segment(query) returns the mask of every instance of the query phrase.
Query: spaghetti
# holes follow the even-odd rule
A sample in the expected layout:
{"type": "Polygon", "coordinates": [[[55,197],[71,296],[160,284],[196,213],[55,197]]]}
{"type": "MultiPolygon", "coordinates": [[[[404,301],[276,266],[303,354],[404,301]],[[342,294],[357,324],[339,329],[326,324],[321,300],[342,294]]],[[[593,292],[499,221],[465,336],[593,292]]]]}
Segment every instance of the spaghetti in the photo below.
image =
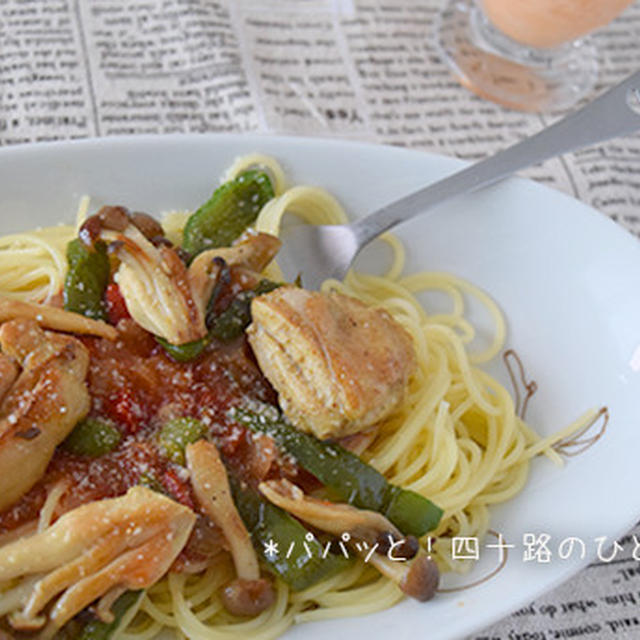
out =
{"type": "MultiPolygon", "coordinates": [[[[340,292],[387,311],[412,337],[419,365],[401,407],[380,425],[377,436],[361,457],[392,482],[429,497],[445,511],[438,528],[429,534],[433,540],[431,552],[442,571],[467,571],[469,564],[451,557],[451,537],[483,537],[489,529],[491,505],[508,500],[521,490],[527,479],[531,458],[543,454],[559,464],[561,459],[552,446],[586,425],[599,414],[591,411],[553,436],[540,439],[518,414],[508,391],[478,366],[498,356],[505,342],[505,321],[496,304],[479,288],[450,274],[429,272],[404,275],[405,254],[401,243],[392,235],[384,234],[393,255],[392,265],[382,277],[350,272],[344,282],[326,281],[322,290],[340,292]],[[472,296],[489,311],[496,330],[490,345],[481,351],[469,350],[477,332],[465,317],[466,299],[472,296]],[[449,297],[450,312],[429,315],[416,296],[425,291],[437,291],[449,297]]],[[[153,639],[162,629],[171,629],[181,638],[212,640],[242,637],[264,640],[277,637],[294,623],[365,614],[391,607],[404,596],[397,586],[363,562],[297,593],[278,580],[274,605],[252,619],[237,619],[225,610],[220,596],[221,587],[234,577],[229,557],[217,557],[216,563],[197,575],[171,573],[144,593],[135,610],[127,613],[126,628],[118,636],[125,640],[153,639]]],[[[77,233],[73,226],[60,226],[0,238],[0,293],[25,300],[49,301],[59,294],[66,274],[65,246],[77,233]]],[[[231,180],[247,169],[258,166],[271,176],[276,196],[262,208],[255,229],[277,235],[285,213],[292,213],[313,224],[342,223],[348,218],[339,203],[323,189],[301,186],[287,188],[284,172],[275,160],[255,153],[236,160],[225,177],[231,180]]],[[[178,240],[189,213],[173,212],[166,216],[164,226],[168,239],[178,240]]],[[[62,488],[57,485],[50,493],[41,514],[40,527],[47,526],[62,488]]],[[[83,199],[78,220],[82,221],[89,204],[83,199]]],[[[268,276],[278,278],[277,265],[268,267],[268,276]]]]}

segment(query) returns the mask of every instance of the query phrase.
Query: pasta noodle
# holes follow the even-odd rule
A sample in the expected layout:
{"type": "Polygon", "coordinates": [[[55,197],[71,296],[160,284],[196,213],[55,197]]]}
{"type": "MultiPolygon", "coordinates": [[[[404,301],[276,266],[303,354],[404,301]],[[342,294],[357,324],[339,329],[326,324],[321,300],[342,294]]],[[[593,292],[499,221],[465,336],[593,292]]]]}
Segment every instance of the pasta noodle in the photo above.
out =
{"type": "MultiPolygon", "coordinates": [[[[386,309],[412,336],[419,366],[401,409],[383,423],[373,444],[364,453],[362,457],[391,481],[429,497],[445,511],[433,538],[432,553],[442,571],[467,571],[469,564],[451,557],[452,536],[483,537],[489,529],[490,505],[511,499],[526,483],[531,458],[542,453],[561,463],[552,445],[591,421],[597,413],[590,412],[554,435],[541,440],[516,413],[513,399],[503,386],[477,366],[498,356],[505,342],[505,321],[495,302],[480,289],[450,274],[433,272],[404,275],[405,253],[397,237],[387,234],[382,237],[394,255],[388,272],[381,276],[350,272],[344,282],[326,281],[322,289],[352,295],[371,305],[386,309]],[[479,352],[469,349],[476,332],[465,316],[467,297],[476,298],[492,316],[495,332],[490,345],[479,352]],[[429,315],[416,296],[425,291],[436,291],[449,297],[450,312],[429,315]]],[[[124,640],[148,640],[165,628],[174,629],[179,637],[211,640],[246,637],[264,640],[281,635],[292,623],[363,614],[388,608],[404,597],[397,586],[362,562],[303,591],[293,592],[283,583],[278,581],[276,604],[251,620],[236,619],[224,610],[219,595],[220,588],[234,576],[229,558],[224,558],[200,575],[171,574],[145,593],[136,616],[119,636],[124,640]]],[[[0,238],[0,293],[22,299],[48,301],[60,291],[66,270],[65,247],[75,234],[74,226],[59,226],[0,238]]],[[[266,169],[274,181],[276,196],[261,211],[255,228],[277,235],[286,213],[292,213],[313,224],[342,223],[348,218],[339,203],[325,191],[316,187],[296,186],[287,189],[284,172],[274,159],[255,154],[237,159],[225,176],[228,180],[254,165],[266,169]]],[[[172,212],[164,219],[168,238],[177,240],[189,212],[172,212]]],[[[41,526],[46,526],[60,488],[53,489],[41,516],[41,526]]],[[[82,200],[78,221],[83,220],[89,205],[82,200]]],[[[273,264],[269,275],[277,277],[277,267],[273,264]]]]}

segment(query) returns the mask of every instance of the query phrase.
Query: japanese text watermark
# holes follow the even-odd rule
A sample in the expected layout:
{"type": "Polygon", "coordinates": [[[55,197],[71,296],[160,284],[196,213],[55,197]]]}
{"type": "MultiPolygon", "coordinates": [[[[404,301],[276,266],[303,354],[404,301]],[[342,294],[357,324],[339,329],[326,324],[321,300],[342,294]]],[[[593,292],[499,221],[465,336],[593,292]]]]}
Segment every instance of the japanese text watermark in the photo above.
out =
{"type": "MultiPolygon", "coordinates": [[[[494,534],[497,539],[483,542],[478,536],[456,536],[438,539],[440,552],[445,551],[444,544],[453,560],[466,561],[478,561],[486,553],[493,553],[496,561],[504,562],[507,553],[518,554],[523,563],[549,564],[553,560],[567,561],[571,559],[584,559],[593,555],[602,563],[612,563],[617,556],[626,550],[625,545],[617,540],[611,540],[604,536],[587,539],[575,535],[554,538],[546,532],[525,532],[517,542],[507,542],[501,533],[494,534]]],[[[384,544],[379,541],[371,543],[353,537],[346,531],[337,539],[332,539],[322,543],[309,531],[303,540],[284,544],[272,538],[263,544],[263,552],[267,560],[273,561],[278,558],[293,559],[305,554],[309,558],[316,556],[326,559],[329,554],[339,554],[346,558],[359,557],[368,563],[374,553],[386,556],[388,560],[395,562],[405,562],[408,558],[402,551],[407,539],[395,539],[390,536],[384,544]]],[[[629,547],[633,559],[640,561],[640,539],[635,535],[631,535],[633,546],[629,547]]],[[[423,549],[431,556],[436,538],[428,537],[424,540],[423,549]]]]}

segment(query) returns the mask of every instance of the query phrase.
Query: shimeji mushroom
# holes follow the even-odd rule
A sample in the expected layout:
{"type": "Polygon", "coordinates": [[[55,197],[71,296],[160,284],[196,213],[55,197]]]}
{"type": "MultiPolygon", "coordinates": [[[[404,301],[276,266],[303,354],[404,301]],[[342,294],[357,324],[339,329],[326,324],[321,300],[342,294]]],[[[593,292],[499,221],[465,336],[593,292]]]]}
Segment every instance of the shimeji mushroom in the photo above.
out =
{"type": "Polygon", "coordinates": [[[187,446],[185,452],[192,485],[199,503],[206,514],[222,530],[230,549],[237,575],[236,579],[226,586],[223,593],[223,602],[227,610],[236,615],[254,616],[271,606],[276,598],[270,581],[261,577],[257,557],[248,532],[234,504],[225,468],[214,444],[201,440],[187,446]]]}
{"type": "MultiPolygon", "coordinates": [[[[259,486],[261,493],[271,502],[319,530],[338,536],[349,532],[352,542],[363,539],[370,547],[372,542],[397,541],[402,539],[402,534],[383,516],[376,512],[358,509],[350,505],[322,500],[307,495],[297,486],[285,479],[262,482],[259,486]]],[[[393,559],[379,554],[358,550],[381,573],[395,582],[404,593],[420,601],[426,601],[434,596],[439,580],[439,573],[435,562],[422,553],[415,554],[418,549],[414,539],[410,537],[399,549],[399,557],[393,559]],[[408,547],[408,553],[404,557],[400,557],[404,546],[408,547]]]]}
{"type": "Polygon", "coordinates": [[[80,314],[48,305],[21,301],[0,296],[0,323],[21,318],[34,320],[41,327],[58,331],[64,332],[99,336],[111,340],[116,340],[117,332],[115,328],[104,322],[88,318],[80,314]]]}
{"type": "Polygon", "coordinates": [[[12,542],[0,548],[0,583],[12,585],[3,595],[0,605],[0,616],[8,614],[9,625],[18,630],[32,631],[43,629],[40,638],[52,638],[65,623],[94,601],[98,601],[96,611],[109,623],[112,618],[109,606],[125,591],[148,588],[164,576],[186,543],[197,517],[189,508],[145,487],[137,486],[130,489],[124,496],[91,502],[66,513],[44,531],[12,542]]]}

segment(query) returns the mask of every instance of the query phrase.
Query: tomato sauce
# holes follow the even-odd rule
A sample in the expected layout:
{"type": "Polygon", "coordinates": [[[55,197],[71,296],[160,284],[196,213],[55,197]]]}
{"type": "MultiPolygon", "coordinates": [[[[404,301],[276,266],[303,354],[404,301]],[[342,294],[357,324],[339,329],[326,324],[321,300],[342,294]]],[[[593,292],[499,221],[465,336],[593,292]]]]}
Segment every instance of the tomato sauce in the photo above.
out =
{"type": "Polygon", "coordinates": [[[193,417],[202,421],[225,458],[246,476],[258,479],[280,475],[283,462],[278,460],[271,439],[261,436],[256,437],[228,417],[229,409],[251,399],[275,404],[276,394],[260,371],[244,337],[228,345],[211,345],[194,362],[178,363],[171,358],[149,333],[121,313],[114,296],[113,315],[119,314],[118,328],[119,338],[115,341],[92,337],[80,338],[90,352],[90,365],[87,382],[92,402],[89,416],[109,420],[123,435],[116,450],[97,458],[73,455],[58,447],[43,479],[16,504],[0,516],[0,534],[38,517],[50,484],[65,477],[70,487],[60,500],[60,510],[66,511],[86,502],[124,494],[130,487],[140,483],[151,484],[187,506],[194,508],[194,499],[186,470],[166,459],[157,444],[158,433],[166,421],[179,417],[193,417]]]}

